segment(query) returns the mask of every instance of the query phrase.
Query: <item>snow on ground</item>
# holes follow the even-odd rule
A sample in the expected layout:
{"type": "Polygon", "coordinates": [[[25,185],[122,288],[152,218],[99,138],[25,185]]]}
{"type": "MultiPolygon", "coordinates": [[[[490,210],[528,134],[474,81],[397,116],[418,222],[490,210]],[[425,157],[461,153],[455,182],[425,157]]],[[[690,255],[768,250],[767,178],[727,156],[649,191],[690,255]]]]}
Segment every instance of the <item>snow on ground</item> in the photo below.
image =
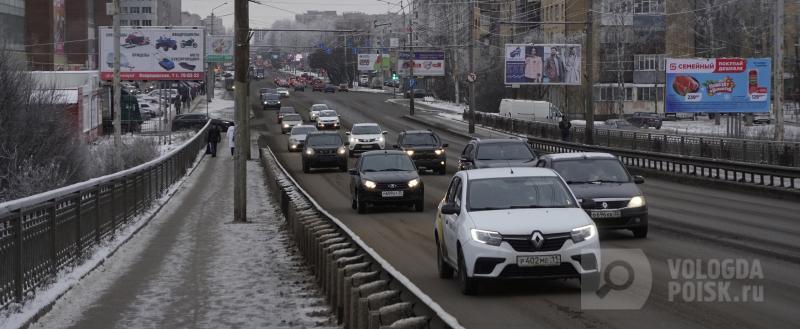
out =
{"type": "MultiPolygon", "coordinates": [[[[214,97],[210,103],[207,103],[208,107],[209,116],[213,118],[218,118],[230,120],[234,120],[235,105],[234,99],[230,98],[230,94],[223,88],[215,89],[214,97]]],[[[205,107],[202,105],[195,110],[200,112],[205,111],[205,107]]]]}

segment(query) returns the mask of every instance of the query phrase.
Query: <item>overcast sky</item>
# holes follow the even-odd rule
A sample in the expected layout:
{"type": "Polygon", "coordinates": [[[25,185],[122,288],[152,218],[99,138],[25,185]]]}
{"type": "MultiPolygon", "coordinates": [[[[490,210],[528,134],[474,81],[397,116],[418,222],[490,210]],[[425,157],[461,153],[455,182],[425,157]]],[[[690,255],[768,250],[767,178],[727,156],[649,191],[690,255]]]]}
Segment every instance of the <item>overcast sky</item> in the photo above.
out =
{"type": "MultiPolygon", "coordinates": [[[[259,5],[254,3],[250,3],[250,27],[268,27],[275,21],[282,19],[294,19],[295,13],[303,13],[309,10],[334,10],[341,14],[343,12],[357,11],[371,14],[384,13],[391,8],[393,12],[399,10],[399,6],[393,6],[379,0],[261,0],[259,1],[270,6],[259,5]]],[[[197,14],[204,18],[211,14],[211,9],[225,2],[229,3],[213,11],[215,15],[232,14],[222,18],[226,27],[230,29],[233,25],[233,8],[234,0],[182,0],[182,10],[197,14]]],[[[400,0],[389,0],[398,4],[400,0]]]]}

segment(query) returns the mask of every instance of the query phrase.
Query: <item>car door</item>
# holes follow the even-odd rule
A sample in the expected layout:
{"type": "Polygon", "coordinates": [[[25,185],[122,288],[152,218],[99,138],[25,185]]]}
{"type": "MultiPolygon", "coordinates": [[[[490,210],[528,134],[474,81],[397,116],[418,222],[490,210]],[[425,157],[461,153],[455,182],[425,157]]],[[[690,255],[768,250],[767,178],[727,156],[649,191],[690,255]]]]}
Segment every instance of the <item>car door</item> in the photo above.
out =
{"type": "MultiPolygon", "coordinates": [[[[458,214],[443,214],[443,235],[445,256],[454,263],[457,255],[457,225],[460,215],[458,214]]],[[[461,209],[462,199],[461,193],[462,189],[462,181],[460,177],[456,176],[452,181],[447,196],[446,202],[451,202],[456,204],[461,209]]]]}

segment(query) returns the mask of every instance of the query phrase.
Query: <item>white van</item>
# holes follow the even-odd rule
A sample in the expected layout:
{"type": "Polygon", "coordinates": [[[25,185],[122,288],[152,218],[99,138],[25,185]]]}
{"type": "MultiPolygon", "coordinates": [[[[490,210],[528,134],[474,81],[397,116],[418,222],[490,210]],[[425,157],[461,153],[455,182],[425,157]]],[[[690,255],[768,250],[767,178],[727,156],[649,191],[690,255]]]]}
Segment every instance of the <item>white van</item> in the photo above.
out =
{"type": "Polygon", "coordinates": [[[503,116],[523,120],[533,121],[554,122],[560,121],[563,114],[551,103],[546,101],[530,100],[508,99],[502,99],[499,108],[499,114],[503,116]]]}

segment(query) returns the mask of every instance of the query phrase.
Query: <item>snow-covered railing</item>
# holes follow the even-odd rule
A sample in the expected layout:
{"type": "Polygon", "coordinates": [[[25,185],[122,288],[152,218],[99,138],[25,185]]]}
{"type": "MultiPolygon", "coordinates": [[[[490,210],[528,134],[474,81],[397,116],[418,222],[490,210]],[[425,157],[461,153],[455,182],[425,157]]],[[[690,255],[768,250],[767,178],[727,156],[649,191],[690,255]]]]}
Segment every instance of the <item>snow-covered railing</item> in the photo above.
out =
{"type": "Polygon", "coordinates": [[[22,303],[39,288],[53,279],[58,272],[68,267],[81,264],[88,253],[105,239],[113,236],[117,230],[146,209],[174,183],[183,177],[192,166],[199,152],[205,148],[206,141],[205,137],[210,121],[192,138],[176,149],[154,160],[126,170],[16,200],[0,203],[0,310],[12,303],[22,303]]]}

